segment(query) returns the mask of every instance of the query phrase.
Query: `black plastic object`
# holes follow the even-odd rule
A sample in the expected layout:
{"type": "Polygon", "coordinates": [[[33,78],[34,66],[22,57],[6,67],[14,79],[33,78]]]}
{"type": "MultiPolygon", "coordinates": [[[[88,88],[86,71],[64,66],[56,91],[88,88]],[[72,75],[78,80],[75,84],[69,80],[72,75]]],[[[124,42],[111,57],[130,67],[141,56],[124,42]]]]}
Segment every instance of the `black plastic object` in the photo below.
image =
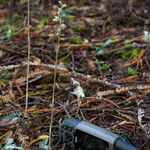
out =
{"type": "Polygon", "coordinates": [[[135,144],[127,137],[123,135],[122,135],[118,137],[118,140],[117,138],[114,144],[114,148],[117,150],[137,150],[137,148],[135,144]]]}
{"type": "Polygon", "coordinates": [[[62,122],[60,130],[62,139],[65,144],[66,142],[66,147],[68,150],[72,149],[71,150],[75,149],[76,150],[138,150],[134,143],[126,136],[122,135],[118,135],[111,132],[105,129],[92,124],[85,121],[81,121],[77,119],[73,118],[69,118],[65,120],[62,122]]]}

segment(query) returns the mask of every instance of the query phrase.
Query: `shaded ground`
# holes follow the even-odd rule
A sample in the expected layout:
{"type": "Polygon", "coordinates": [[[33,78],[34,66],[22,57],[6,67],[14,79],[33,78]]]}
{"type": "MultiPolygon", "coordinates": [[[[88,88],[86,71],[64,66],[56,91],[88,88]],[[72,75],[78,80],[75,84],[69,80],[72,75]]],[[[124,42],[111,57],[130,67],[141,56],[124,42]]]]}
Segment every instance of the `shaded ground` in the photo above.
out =
{"type": "MultiPolygon", "coordinates": [[[[150,119],[149,111],[150,103],[150,52],[149,50],[150,44],[143,40],[143,31],[149,31],[150,24],[149,9],[150,4],[149,0],[143,0],[142,2],[134,1],[133,4],[127,3],[125,0],[121,2],[113,1],[108,1],[103,3],[94,1],[89,4],[89,2],[81,3],[70,2],[64,13],[65,21],[67,28],[62,34],[61,38],[58,62],[62,69],[58,68],[57,75],[57,81],[54,112],[53,143],[54,149],[59,149],[63,146],[58,135],[58,128],[62,120],[67,117],[72,116],[82,119],[106,128],[117,133],[123,133],[130,136],[140,149],[148,150],[150,146],[149,137],[145,130],[149,133],[150,119]],[[82,103],[79,111],[76,97],[70,94],[72,90],[71,83],[71,76],[80,83],[85,92],[86,97],[82,99],[82,103]],[[141,107],[145,112],[144,119],[146,127],[143,133],[142,125],[139,125],[138,118],[138,111],[141,107]],[[141,105],[137,106],[138,101],[143,100],[141,105]],[[115,89],[121,88],[119,92],[115,89]]],[[[45,11],[40,10],[37,5],[32,5],[31,16],[31,59],[29,81],[29,103],[28,114],[24,114],[25,104],[26,72],[27,48],[27,20],[26,7],[25,5],[20,9],[15,10],[14,8],[1,7],[0,21],[1,27],[0,31],[1,35],[0,48],[0,120],[0,140],[4,143],[6,139],[13,137],[16,143],[28,149],[37,149],[40,140],[38,137],[42,135],[48,135],[51,110],[50,105],[52,98],[53,77],[55,57],[55,51],[57,44],[57,38],[54,37],[58,26],[52,20],[57,10],[56,3],[51,8],[44,9],[45,11]],[[13,117],[18,119],[13,119],[10,114],[14,115],[13,117]],[[7,117],[7,121],[3,119],[7,117]]]]}

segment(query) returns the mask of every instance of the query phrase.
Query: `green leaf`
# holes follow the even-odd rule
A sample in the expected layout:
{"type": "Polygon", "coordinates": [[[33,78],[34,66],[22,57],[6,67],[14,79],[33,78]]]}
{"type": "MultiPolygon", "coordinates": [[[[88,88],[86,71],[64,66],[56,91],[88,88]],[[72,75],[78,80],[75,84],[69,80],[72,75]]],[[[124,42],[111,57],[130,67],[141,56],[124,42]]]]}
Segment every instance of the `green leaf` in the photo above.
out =
{"type": "Polygon", "coordinates": [[[6,33],[6,38],[11,39],[13,37],[14,33],[12,29],[11,28],[7,30],[6,33]]]}
{"type": "MultiPolygon", "coordinates": [[[[43,28],[48,22],[48,18],[41,18],[40,22],[38,26],[39,28],[43,28]]],[[[57,18],[52,19],[55,20],[57,18]]],[[[56,20],[56,22],[57,22],[57,21],[56,20]]]]}
{"type": "Polygon", "coordinates": [[[110,39],[107,40],[107,41],[100,43],[101,44],[97,46],[93,45],[92,48],[96,50],[97,54],[104,54],[105,52],[105,48],[111,45],[112,44],[112,40],[110,39]]]}
{"type": "Polygon", "coordinates": [[[103,47],[106,47],[111,45],[112,44],[112,40],[110,39],[108,39],[108,40],[104,42],[103,47]]]}
{"type": "Polygon", "coordinates": [[[104,63],[100,63],[95,71],[98,73],[101,73],[107,71],[109,69],[109,65],[103,62],[104,63]]]}
{"type": "Polygon", "coordinates": [[[105,63],[102,63],[100,66],[100,70],[103,71],[105,71],[109,69],[109,65],[105,63]]]}
{"type": "Polygon", "coordinates": [[[134,58],[138,56],[140,51],[138,47],[134,45],[136,44],[131,42],[133,41],[129,40],[125,40],[123,43],[123,44],[126,48],[126,49],[119,51],[118,54],[120,54],[122,60],[126,61],[131,58],[134,58]]]}
{"type": "Polygon", "coordinates": [[[128,67],[127,70],[128,75],[132,76],[140,74],[137,72],[139,71],[137,71],[130,67],[128,67]]]}

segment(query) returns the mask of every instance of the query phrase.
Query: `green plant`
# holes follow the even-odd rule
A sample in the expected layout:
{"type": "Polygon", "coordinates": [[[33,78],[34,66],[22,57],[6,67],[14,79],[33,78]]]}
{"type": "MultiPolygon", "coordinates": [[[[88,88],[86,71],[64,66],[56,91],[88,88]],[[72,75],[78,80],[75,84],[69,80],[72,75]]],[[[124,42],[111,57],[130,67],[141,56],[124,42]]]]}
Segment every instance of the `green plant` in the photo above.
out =
{"type": "Polygon", "coordinates": [[[140,74],[137,72],[139,71],[137,71],[134,69],[130,67],[128,67],[127,70],[128,75],[132,76],[140,74]]]}
{"type": "Polygon", "coordinates": [[[41,18],[40,22],[38,26],[38,28],[43,28],[47,23],[48,25],[48,18],[41,18]]]}
{"type": "Polygon", "coordinates": [[[93,45],[92,46],[93,49],[95,49],[97,54],[104,54],[105,49],[112,44],[112,40],[110,39],[107,40],[107,41],[100,43],[101,44],[97,46],[93,45]]]}
{"type": "Polygon", "coordinates": [[[139,56],[140,50],[139,48],[134,46],[134,42],[133,44],[132,41],[128,40],[125,40],[123,43],[123,44],[125,47],[125,49],[121,50],[118,52],[117,53],[117,54],[119,57],[120,58],[124,61],[126,61],[132,58],[135,58],[139,56]]]}
{"type": "Polygon", "coordinates": [[[58,9],[56,17],[55,15],[53,21],[57,23],[58,23],[59,26],[58,27],[56,34],[57,36],[61,36],[60,35],[62,31],[62,30],[66,29],[66,25],[64,23],[64,9],[67,5],[62,3],[61,1],[58,1],[60,5],[60,7],[58,9]]]}
{"type": "Polygon", "coordinates": [[[58,42],[57,41],[57,46],[55,50],[55,63],[54,76],[53,85],[52,98],[52,102],[50,103],[51,113],[50,119],[49,130],[49,140],[48,149],[50,150],[51,148],[52,131],[53,120],[54,112],[53,108],[54,106],[55,100],[55,96],[56,80],[57,67],[58,59],[58,54],[60,47],[60,39],[61,33],[65,28],[66,30],[66,25],[64,23],[63,12],[64,14],[64,9],[66,6],[66,4],[64,4],[60,1],[58,1],[60,5],[58,8],[57,13],[56,17],[55,15],[53,21],[57,23],[58,24],[58,28],[56,34],[58,42]]]}
{"type": "Polygon", "coordinates": [[[42,18],[40,22],[40,23],[44,25],[48,23],[48,18],[42,18]]]}
{"type": "Polygon", "coordinates": [[[11,29],[11,25],[10,27],[6,32],[6,36],[4,36],[8,39],[11,39],[15,34],[14,30],[13,29],[12,27],[11,29]]]}
{"type": "Polygon", "coordinates": [[[109,69],[109,65],[107,63],[103,62],[99,63],[99,64],[95,71],[98,73],[101,73],[107,71],[109,69]]]}

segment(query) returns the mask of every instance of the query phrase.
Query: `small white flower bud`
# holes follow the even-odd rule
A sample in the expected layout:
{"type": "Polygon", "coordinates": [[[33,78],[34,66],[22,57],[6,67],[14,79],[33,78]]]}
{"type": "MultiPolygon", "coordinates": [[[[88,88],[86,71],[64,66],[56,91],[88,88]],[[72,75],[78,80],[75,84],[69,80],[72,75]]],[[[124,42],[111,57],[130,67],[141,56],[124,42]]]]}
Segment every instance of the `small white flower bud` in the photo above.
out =
{"type": "Polygon", "coordinates": [[[62,30],[66,29],[66,25],[65,24],[61,24],[60,27],[61,31],[62,30]]]}
{"type": "Polygon", "coordinates": [[[62,11],[62,9],[60,8],[58,8],[57,14],[60,15],[62,11]]]}
{"type": "Polygon", "coordinates": [[[57,16],[55,16],[53,20],[55,22],[57,22],[61,19],[57,16]]]}
{"type": "Polygon", "coordinates": [[[66,8],[67,6],[68,5],[64,4],[63,3],[62,8],[66,8]]]}
{"type": "Polygon", "coordinates": [[[148,43],[150,43],[150,32],[146,31],[144,31],[144,35],[143,40],[148,43]]]}

